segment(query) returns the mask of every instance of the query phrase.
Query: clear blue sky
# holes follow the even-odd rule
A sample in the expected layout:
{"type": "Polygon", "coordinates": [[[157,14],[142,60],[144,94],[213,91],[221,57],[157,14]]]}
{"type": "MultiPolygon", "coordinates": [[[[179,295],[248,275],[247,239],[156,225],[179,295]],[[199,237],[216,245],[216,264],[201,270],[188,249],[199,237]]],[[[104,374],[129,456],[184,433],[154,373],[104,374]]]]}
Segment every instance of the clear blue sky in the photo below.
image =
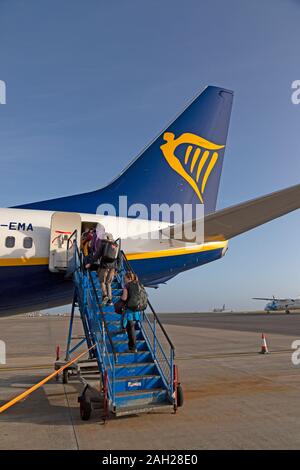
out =
{"type": "MultiPolygon", "coordinates": [[[[223,86],[235,90],[234,104],[218,202],[219,209],[299,182],[300,166],[300,106],[291,104],[291,83],[300,77],[299,43],[300,39],[300,2],[295,0],[206,0],[125,0],[108,1],[100,0],[0,0],[0,79],[7,83],[7,104],[0,107],[0,158],[1,170],[0,203],[3,207],[96,189],[110,181],[185,105],[200,90],[208,84],[223,86]]],[[[259,305],[250,300],[252,296],[294,296],[300,294],[299,252],[300,210],[232,240],[225,258],[179,276],[151,296],[159,310],[193,311],[213,308],[225,303],[231,308],[255,308],[259,305]]]]}

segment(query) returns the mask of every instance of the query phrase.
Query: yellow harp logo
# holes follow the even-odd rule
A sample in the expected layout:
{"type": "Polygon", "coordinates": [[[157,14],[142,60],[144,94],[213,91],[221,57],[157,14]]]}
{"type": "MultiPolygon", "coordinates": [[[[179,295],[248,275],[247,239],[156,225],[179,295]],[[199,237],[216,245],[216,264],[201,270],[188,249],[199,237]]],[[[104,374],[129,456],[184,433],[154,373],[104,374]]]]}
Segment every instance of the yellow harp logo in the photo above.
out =
{"type": "Polygon", "coordinates": [[[219,157],[218,151],[226,146],[222,145],[217,145],[201,137],[191,133],[183,133],[176,140],[174,134],[169,132],[165,132],[163,138],[166,142],[160,147],[170,167],[186,180],[193,189],[202,203],[203,203],[203,194],[209,177],[219,157]],[[184,157],[180,158],[175,155],[176,149],[181,145],[186,147],[185,153],[184,157]],[[206,162],[207,164],[205,171],[204,169],[206,162]]]}

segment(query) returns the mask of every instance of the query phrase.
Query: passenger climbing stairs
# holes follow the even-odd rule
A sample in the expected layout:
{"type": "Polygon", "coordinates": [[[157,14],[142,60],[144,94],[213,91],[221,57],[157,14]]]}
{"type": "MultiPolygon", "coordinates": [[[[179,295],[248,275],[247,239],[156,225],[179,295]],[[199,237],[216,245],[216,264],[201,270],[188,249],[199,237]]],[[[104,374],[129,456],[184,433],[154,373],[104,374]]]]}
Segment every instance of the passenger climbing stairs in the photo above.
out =
{"type": "MultiPolygon", "coordinates": [[[[71,314],[66,356],[66,361],[70,360],[75,352],[85,343],[89,351],[89,357],[83,361],[79,361],[76,366],[64,372],[63,381],[67,382],[71,376],[78,375],[83,385],[83,390],[78,400],[80,405],[80,412],[82,420],[88,420],[93,409],[101,408],[104,420],[111,415],[119,416],[147,412],[163,407],[171,407],[176,411],[177,407],[182,405],[183,399],[182,389],[178,381],[178,375],[177,368],[174,363],[175,350],[173,345],[150,302],[145,312],[133,312],[128,309],[124,315],[115,314],[113,306],[103,305],[100,285],[96,271],[86,271],[82,261],[82,254],[78,251],[75,239],[72,245],[76,257],[75,270],[73,274],[74,286],[74,296],[71,314]],[[125,327],[126,321],[135,318],[136,338],[136,353],[128,350],[128,337],[125,327]],[[84,335],[78,337],[73,336],[74,317],[76,308],[79,309],[84,335]],[[74,346],[74,339],[78,341],[74,346]]],[[[122,256],[122,264],[112,284],[113,302],[117,301],[121,295],[125,272],[132,271],[123,251],[122,256]]]]}

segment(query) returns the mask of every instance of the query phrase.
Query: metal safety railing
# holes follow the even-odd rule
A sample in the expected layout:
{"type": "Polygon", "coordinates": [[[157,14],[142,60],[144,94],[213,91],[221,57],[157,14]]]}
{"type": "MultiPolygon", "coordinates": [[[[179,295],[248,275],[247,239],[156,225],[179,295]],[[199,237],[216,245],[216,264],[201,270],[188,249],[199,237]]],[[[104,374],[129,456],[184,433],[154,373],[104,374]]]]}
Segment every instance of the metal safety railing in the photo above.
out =
{"type": "MultiPolygon", "coordinates": [[[[160,320],[148,298],[148,305],[150,312],[142,311],[141,325],[142,333],[153,356],[153,358],[160,372],[163,381],[168,391],[170,399],[173,400],[174,384],[174,370],[175,348],[160,320]]],[[[122,282],[124,283],[124,276],[126,272],[134,272],[123,250],[121,250],[122,258],[122,265],[120,274],[122,278],[122,282]]]]}
{"type": "Polygon", "coordinates": [[[115,403],[115,365],[117,361],[117,355],[115,349],[105,318],[95,284],[94,280],[90,271],[86,269],[84,264],[83,255],[79,250],[77,242],[77,234],[75,230],[69,238],[70,244],[68,242],[68,250],[72,250],[72,260],[73,278],[75,286],[74,299],[72,307],[72,312],[75,307],[75,301],[78,304],[85,335],[85,339],[81,341],[74,347],[70,349],[72,334],[72,315],[70,324],[66,360],[85,340],[89,347],[94,346],[91,350],[92,357],[96,358],[102,377],[102,383],[104,383],[104,376],[107,387],[109,400],[114,407],[115,403]],[[75,261],[73,259],[74,255],[75,261]]]}
{"type": "MultiPolygon", "coordinates": [[[[115,405],[115,368],[117,361],[117,356],[105,318],[95,284],[93,277],[90,271],[85,269],[84,261],[82,252],[79,250],[77,242],[77,232],[75,231],[70,237],[70,242],[68,248],[72,251],[72,255],[68,259],[72,260],[73,275],[75,286],[75,294],[78,303],[86,339],[88,347],[95,346],[91,353],[97,360],[99,368],[102,374],[103,384],[105,379],[109,398],[113,406],[115,405]]],[[[171,401],[174,399],[174,370],[175,348],[152,305],[148,299],[149,312],[141,312],[141,331],[158,369],[171,401]]],[[[121,255],[120,260],[120,265],[117,274],[117,279],[121,286],[124,286],[124,277],[127,272],[134,272],[123,250],[120,250],[121,255]]],[[[70,355],[79,345],[71,349],[67,348],[70,355]]],[[[69,332],[69,338],[68,342],[70,342],[71,335],[69,332]]],[[[120,245],[120,240],[115,241],[121,246],[120,245]]]]}

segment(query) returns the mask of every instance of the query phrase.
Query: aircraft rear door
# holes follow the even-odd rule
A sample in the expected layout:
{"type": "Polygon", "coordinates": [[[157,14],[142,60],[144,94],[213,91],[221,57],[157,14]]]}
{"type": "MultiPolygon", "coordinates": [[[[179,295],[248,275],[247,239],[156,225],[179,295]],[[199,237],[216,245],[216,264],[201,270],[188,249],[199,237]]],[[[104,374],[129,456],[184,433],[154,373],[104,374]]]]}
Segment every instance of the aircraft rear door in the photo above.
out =
{"type": "Polygon", "coordinates": [[[76,238],[79,243],[81,235],[81,218],[78,213],[64,212],[55,212],[52,216],[51,220],[50,237],[49,271],[54,272],[70,271],[70,262],[74,256],[74,252],[72,249],[73,243],[76,238]],[[69,238],[73,234],[72,238],[68,244],[69,238]],[[74,235],[75,230],[78,232],[74,235]],[[67,252],[69,247],[69,253],[67,252]]]}

